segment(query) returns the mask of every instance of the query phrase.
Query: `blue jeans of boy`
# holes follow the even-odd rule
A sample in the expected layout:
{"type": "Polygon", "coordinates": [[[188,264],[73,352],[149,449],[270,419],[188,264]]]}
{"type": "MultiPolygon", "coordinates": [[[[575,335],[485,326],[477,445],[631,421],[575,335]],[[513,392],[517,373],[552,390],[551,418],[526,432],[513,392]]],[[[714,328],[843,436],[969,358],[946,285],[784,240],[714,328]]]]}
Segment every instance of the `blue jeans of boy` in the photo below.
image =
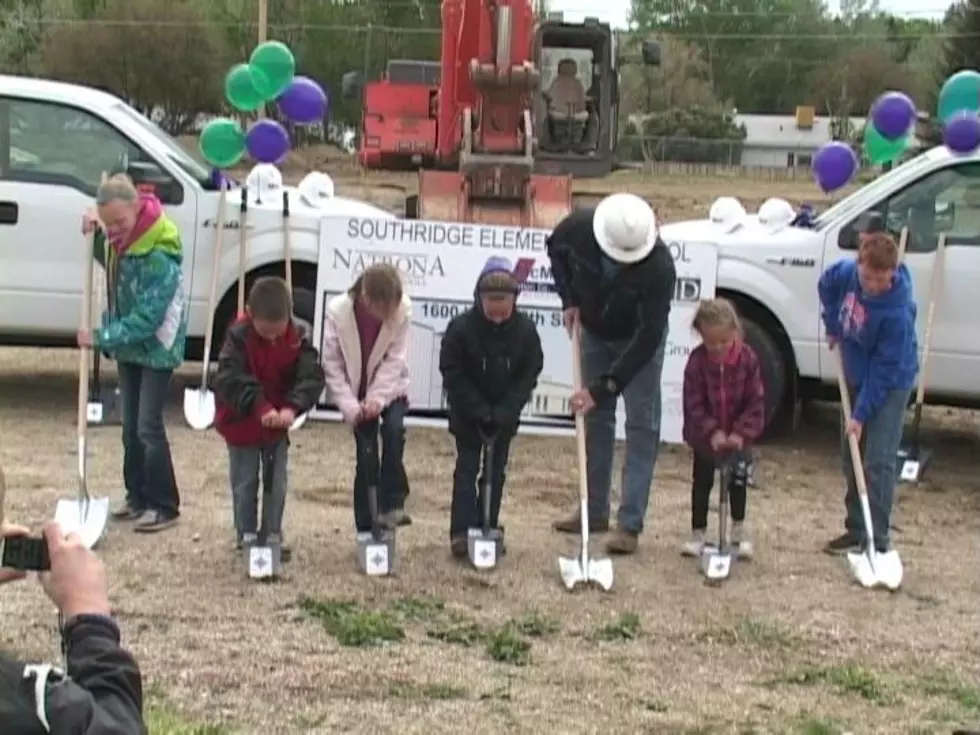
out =
{"type": "Polygon", "coordinates": [[[498,528],[501,505],[510,445],[512,437],[498,437],[493,441],[491,469],[491,476],[486,478],[487,451],[488,447],[483,444],[461,440],[456,437],[457,456],[453,479],[453,494],[451,507],[450,538],[466,537],[469,528],[482,528],[484,505],[484,489],[488,480],[490,489],[489,504],[490,510],[488,524],[490,528],[498,528]]]}
{"type": "MultiPolygon", "coordinates": [[[[891,390],[880,409],[863,427],[860,446],[863,461],[876,549],[888,550],[890,541],[890,520],[898,474],[896,456],[900,446],[903,432],[905,415],[912,389],[891,390]]],[[[842,464],[847,484],[845,496],[845,528],[849,536],[862,545],[868,542],[853,467],[848,438],[844,433],[842,420],[841,443],[842,464]]]]}
{"type": "MultiPolygon", "coordinates": [[[[618,528],[629,533],[639,534],[643,528],[660,440],[661,408],[661,381],[666,341],[666,334],[652,359],[642,367],[622,393],[625,409],[626,456],[622,476],[621,499],[618,515],[618,528]]],[[[586,415],[588,489],[589,488],[589,519],[609,519],[613,460],[614,454],[617,398],[612,398],[598,404],[586,415]]],[[[587,385],[608,371],[627,346],[627,341],[604,341],[582,328],[581,333],[581,354],[583,379],[587,385]]]]}
{"type": "Polygon", "coordinates": [[[405,438],[404,420],[407,409],[407,399],[399,398],[388,405],[382,412],[379,419],[357,425],[354,430],[357,455],[354,485],[354,506],[355,524],[357,532],[371,531],[372,524],[369,492],[372,486],[377,494],[377,511],[380,516],[402,507],[407,488],[407,482],[403,462],[405,438]],[[379,457],[379,434],[381,452],[379,457]]]}
{"type": "Polygon", "coordinates": [[[122,407],[123,471],[127,502],[132,509],[157,511],[165,518],[170,519],[179,516],[180,499],[175,476],[170,448],[166,434],[163,413],[173,370],[158,370],[131,363],[117,363],[122,407]]]}

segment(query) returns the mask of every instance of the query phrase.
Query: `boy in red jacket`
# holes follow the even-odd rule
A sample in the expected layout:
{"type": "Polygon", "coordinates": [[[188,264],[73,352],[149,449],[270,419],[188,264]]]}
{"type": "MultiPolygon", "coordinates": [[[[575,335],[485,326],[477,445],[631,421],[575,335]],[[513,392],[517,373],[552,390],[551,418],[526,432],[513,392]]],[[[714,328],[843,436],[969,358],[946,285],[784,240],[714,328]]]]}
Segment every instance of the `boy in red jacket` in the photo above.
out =
{"type": "Polygon", "coordinates": [[[277,277],[263,277],[255,281],[248,298],[246,315],[229,328],[212,383],[217,405],[216,428],[228,444],[234,518],[239,548],[251,545],[280,546],[283,560],[288,560],[288,549],[282,548],[282,522],[286,498],[288,430],[298,416],[313,408],[324,388],[324,376],[317,352],[302,328],[293,322],[291,298],[284,280],[277,277]],[[263,488],[262,521],[258,528],[258,497],[260,468],[263,488]]]}
{"type": "MultiPolygon", "coordinates": [[[[684,439],[694,449],[692,491],[692,539],[683,545],[682,553],[689,556],[699,556],[704,544],[710,495],[713,487],[716,467],[724,457],[747,450],[762,432],[765,422],[764,390],[758,358],[755,353],[742,339],[742,327],[734,306],[726,299],[714,299],[701,302],[692,325],[702,338],[702,344],[692,350],[685,368],[683,389],[684,439]]],[[[746,505],[745,485],[734,485],[730,486],[731,513],[733,522],[731,540],[741,558],[752,557],[752,544],[745,538],[743,527],[746,505]]]]}

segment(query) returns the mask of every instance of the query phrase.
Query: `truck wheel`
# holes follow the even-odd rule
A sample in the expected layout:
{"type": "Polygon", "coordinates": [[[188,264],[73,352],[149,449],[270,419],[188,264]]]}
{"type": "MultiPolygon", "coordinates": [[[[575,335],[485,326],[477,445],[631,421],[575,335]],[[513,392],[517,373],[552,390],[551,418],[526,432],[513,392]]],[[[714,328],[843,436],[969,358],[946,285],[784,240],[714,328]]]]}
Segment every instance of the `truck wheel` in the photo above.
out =
{"type": "Polygon", "coordinates": [[[771,426],[783,405],[787,383],[786,360],[777,343],[764,328],[752,320],[743,318],[742,322],[745,335],[745,341],[756,353],[759,360],[765,392],[765,422],[767,428],[771,426]]]}

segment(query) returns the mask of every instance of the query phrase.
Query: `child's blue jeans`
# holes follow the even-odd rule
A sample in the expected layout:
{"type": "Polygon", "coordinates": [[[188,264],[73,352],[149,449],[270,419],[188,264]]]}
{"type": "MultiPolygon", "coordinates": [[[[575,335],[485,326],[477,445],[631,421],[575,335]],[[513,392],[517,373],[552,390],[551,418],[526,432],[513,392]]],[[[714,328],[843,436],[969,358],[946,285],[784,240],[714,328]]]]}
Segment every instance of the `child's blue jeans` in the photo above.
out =
{"type": "MultiPolygon", "coordinates": [[[[890,520],[898,474],[897,453],[900,447],[903,432],[905,415],[912,389],[900,389],[889,392],[881,408],[863,427],[860,446],[868,490],[868,495],[876,548],[883,551],[889,548],[890,520]]],[[[847,484],[845,499],[846,513],[845,526],[847,534],[863,545],[867,540],[860,502],[854,475],[848,439],[844,432],[842,419],[841,439],[842,443],[842,464],[847,484]]]]}

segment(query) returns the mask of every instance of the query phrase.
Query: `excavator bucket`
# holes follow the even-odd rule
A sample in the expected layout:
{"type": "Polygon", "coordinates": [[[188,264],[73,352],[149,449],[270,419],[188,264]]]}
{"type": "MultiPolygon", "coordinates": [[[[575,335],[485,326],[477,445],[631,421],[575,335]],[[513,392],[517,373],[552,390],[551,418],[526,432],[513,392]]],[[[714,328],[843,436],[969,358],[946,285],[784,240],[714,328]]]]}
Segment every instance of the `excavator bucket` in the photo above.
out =
{"type": "Polygon", "coordinates": [[[419,174],[418,219],[551,229],[572,210],[572,180],[567,176],[528,175],[525,170],[510,169],[504,164],[466,173],[462,172],[421,170],[419,174]]]}

